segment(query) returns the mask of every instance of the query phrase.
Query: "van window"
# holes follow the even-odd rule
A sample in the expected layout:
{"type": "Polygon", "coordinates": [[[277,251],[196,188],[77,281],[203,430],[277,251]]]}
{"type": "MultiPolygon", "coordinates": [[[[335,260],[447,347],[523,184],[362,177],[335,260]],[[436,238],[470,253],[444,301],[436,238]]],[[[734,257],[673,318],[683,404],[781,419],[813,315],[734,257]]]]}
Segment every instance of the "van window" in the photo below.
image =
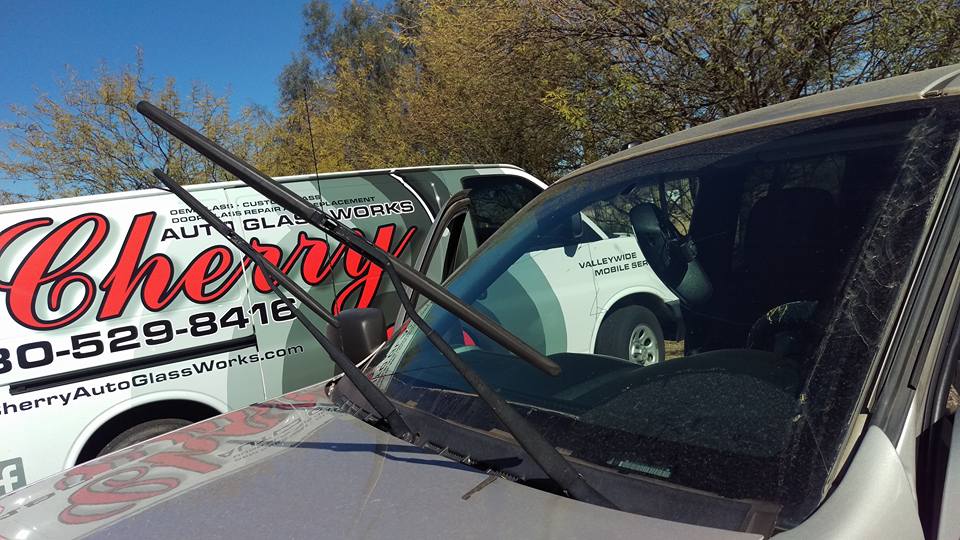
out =
{"type": "MultiPolygon", "coordinates": [[[[457,216],[443,215],[437,217],[438,221],[448,221],[446,226],[435,233],[441,235],[433,251],[425,254],[425,267],[427,275],[438,281],[442,281],[461,265],[469,256],[527,203],[543,190],[527,180],[516,176],[477,176],[463,179],[462,184],[469,194],[470,202],[469,211],[457,216]]],[[[448,211],[446,206],[442,211],[448,211]]]]}
{"type": "Polygon", "coordinates": [[[513,176],[501,177],[475,177],[463,179],[463,187],[470,190],[471,208],[471,213],[477,244],[481,245],[509,219],[514,215],[526,204],[540,193],[541,189],[521,178],[513,176]]]}
{"type": "Polygon", "coordinates": [[[629,210],[639,203],[649,203],[661,208],[681,234],[686,234],[689,230],[693,206],[697,191],[697,177],[666,180],[606,199],[597,201],[583,210],[583,215],[589,219],[608,237],[625,236],[634,236],[634,231],[629,218],[629,210]]]}

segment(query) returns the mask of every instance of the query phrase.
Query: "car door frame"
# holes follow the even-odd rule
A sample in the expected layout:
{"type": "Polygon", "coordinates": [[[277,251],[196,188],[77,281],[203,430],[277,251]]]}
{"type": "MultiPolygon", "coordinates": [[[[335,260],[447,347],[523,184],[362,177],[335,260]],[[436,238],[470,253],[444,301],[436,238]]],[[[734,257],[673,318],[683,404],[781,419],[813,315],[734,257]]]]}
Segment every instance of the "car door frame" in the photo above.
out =
{"type": "MultiPolygon", "coordinates": [[[[956,324],[960,310],[960,234],[960,146],[957,141],[937,183],[944,186],[934,201],[927,233],[922,239],[922,245],[908,262],[911,268],[882,338],[878,358],[867,375],[856,412],[840,457],[831,472],[821,507],[803,523],[783,534],[784,538],[805,537],[841,538],[852,533],[863,534],[870,527],[903,537],[924,538],[924,529],[938,529],[943,523],[924,523],[924,502],[919,499],[918,475],[918,442],[943,416],[936,408],[936,396],[940,392],[945,362],[958,360],[950,357],[951,343],[958,341],[956,324]],[[884,469],[864,472],[870,464],[885,464],[884,469]],[[871,507],[858,504],[867,499],[878,503],[871,507]],[[894,485],[898,486],[894,494],[882,490],[894,485]],[[868,515],[857,515],[865,509],[869,508],[868,515]],[[893,505],[884,499],[898,500],[893,505]],[[859,496],[850,497],[858,489],[859,496]]],[[[950,460],[960,459],[960,448],[952,448],[950,460]]],[[[950,479],[960,488],[959,470],[956,478],[950,479]]]]}
{"type": "MultiPolygon", "coordinates": [[[[433,256],[440,243],[442,235],[446,228],[458,218],[464,217],[468,214],[470,207],[469,190],[462,190],[452,195],[437,213],[433,222],[428,232],[426,241],[417,257],[415,268],[421,273],[426,275],[433,256]]],[[[406,311],[402,305],[397,313],[395,328],[399,328],[402,323],[406,318],[406,311]]],[[[420,295],[408,286],[404,286],[411,302],[415,306],[420,295]]],[[[447,257],[445,253],[444,260],[444,273],[438,281],[442,282],[446,277],[447,257]]],[[[446,249],[448,255],[451,251],[450,247],[455,240],[452,233],[446,249]]]]}

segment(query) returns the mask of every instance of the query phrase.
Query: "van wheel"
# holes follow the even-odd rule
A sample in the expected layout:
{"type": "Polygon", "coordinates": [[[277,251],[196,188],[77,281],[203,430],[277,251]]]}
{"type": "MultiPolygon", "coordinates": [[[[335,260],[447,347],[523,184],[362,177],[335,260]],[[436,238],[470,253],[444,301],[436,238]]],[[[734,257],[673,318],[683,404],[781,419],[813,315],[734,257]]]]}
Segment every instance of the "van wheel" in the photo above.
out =
{"type": "Polygon", "coordinates": [[[596,353],[620,358],[644,366],[655,364],[665,360],[665,347],[662,328],[655,314],[647,308],[640,306],[626,306],[613,312],[601,323],[595,348],[596,353]]]}
{"type": "Polygon", "coordinates": [[[180,428],[191,424],[192,422],[188,420],[175,418],[166,418],[148,421],[134,426],[124,431],[114,438],[108,443],[98,452],[97,457],[99,457],[180,428]]]}

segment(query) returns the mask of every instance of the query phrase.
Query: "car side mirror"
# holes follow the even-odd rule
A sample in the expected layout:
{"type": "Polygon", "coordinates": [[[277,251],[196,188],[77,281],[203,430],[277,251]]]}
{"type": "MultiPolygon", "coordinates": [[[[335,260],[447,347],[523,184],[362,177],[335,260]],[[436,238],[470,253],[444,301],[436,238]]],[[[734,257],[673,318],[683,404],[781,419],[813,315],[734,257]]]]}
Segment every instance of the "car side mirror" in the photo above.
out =
{"type": "Polygon", "coordinates": [[[356,364],[361,362],[376,350],[387,338],[385,321],[383,312],[377,308],[356,308],[341,311],[336,317],[341,327],[328,326],[326,333],[328,338],[341,348],[348,358],[356,364]]]}
{"type": "Polygon", "coordinates": [[[567,241],[564,246],[564,254],[569,257],[574,257],[577,251],[577,247],[582,241],[584,234],[584,226],[581,212],[574,212],[570,217],[567,223],[564,224],[566,229],[560,233],[567,241]]]}

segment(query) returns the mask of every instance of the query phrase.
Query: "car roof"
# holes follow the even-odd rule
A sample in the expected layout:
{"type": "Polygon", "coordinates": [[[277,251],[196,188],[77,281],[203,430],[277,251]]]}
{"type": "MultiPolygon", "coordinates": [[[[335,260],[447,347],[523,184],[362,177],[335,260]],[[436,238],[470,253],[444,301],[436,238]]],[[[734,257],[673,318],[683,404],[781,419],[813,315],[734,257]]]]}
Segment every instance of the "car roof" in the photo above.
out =
{"type": "Polygon", "coordinates": [[[809,96],[739,114],[683,130],[640,144],[587,165],[560,179],[562,181],[620,162],[681,145],[725,135],[798,120],[891,103],[960,94],[960,64],[941,67],[867,83],[809,96]]]}

